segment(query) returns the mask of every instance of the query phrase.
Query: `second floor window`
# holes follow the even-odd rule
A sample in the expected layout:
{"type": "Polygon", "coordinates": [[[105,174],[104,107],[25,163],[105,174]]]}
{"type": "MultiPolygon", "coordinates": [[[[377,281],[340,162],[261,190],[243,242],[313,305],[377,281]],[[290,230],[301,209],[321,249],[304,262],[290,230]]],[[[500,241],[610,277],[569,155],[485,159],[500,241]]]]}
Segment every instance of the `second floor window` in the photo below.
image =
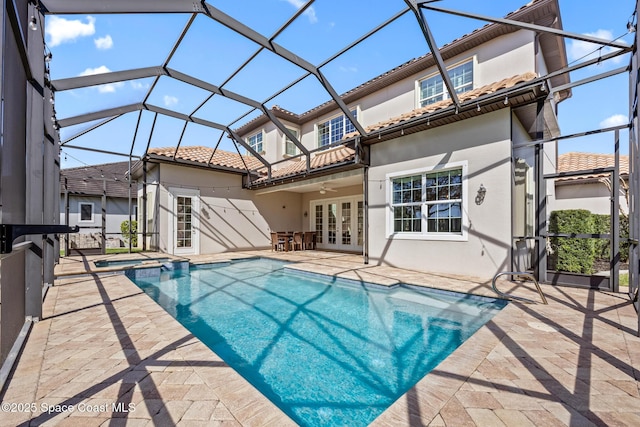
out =
{"type": "MultiPolygon", "coordinates": [[[[448,94],[440,73],[419,82],[420,108],[448,98],[448,94]]],[[[456,93],[462,93],[473,89],[473,61],[468,61],[448,70],[448,74],[456,93]]]]}
{"type": "MultiPolygon", "coordinates": [[[[294,155],[298,154],[298,149],[294,142],[285,136],[285,155],[292,156],[296,156],[294,155]]],[[[287,128],[298,140],[300,139],[298,130],[289,128],[287,128]]]]}
{"type": "MultiPolygon", "coordinates": [[[[355,127],[345,115],[342,115],[318,124],[318,146],[323,147],[339,141],[347,134],[356,131],[355,127]]],[[[357,121],[357,109],[352,109],[351,112],[357,121]]]]}
{"type": "Polygon", "coordinates": [[[258,133],[253,135],[247,138],[247,142],[252,149],[259,153],[263,152],[263,134],[264,133],[260,132],[258,133]]]}

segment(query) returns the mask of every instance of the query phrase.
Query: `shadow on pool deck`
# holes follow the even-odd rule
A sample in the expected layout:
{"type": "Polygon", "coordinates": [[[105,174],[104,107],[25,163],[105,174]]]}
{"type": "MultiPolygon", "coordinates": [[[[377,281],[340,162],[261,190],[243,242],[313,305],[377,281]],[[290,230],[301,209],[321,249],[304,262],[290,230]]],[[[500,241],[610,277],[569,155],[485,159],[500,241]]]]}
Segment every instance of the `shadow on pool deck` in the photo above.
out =
{"type": "MultiPolygon", "coordinates": [[[[45,299],[45,318],[34,325],[2,400],[6,403],[35,403],[35,412],[2,413],[0,425],[121,425],[211,425],[293,425],[292,421],[122,275],[99,275],[88,256],[83,259],[64,259],[55,273],[84,272],[85,277],[60,277],[45,299]],[[56,409],[55,404],[74,405],[74,410],[43,414],[42,409],[56,409]],[[122,404],[114,409],[133,408],[133,412],[113,411],[112,403],[122,404]]],[[[636,336],[637,316],[626,294],[543,286],[549,305],[510,304],[378,418],[372,425],[640,425],[640,399],[637,367],[640,360],[640,339],[636,336]]],[[[389,285],[397,281],[494,296],[488,283],[470,278],[431,274],[362,264],[361,257],[316,251],[285,254],[265,251],[194,257],[193,261],[204,263],[239,257],[260,255],[298,262],[296,268],[389,285]]],[[[503,282],[500,289],[535,298],[532,286],[503,282]]]]}

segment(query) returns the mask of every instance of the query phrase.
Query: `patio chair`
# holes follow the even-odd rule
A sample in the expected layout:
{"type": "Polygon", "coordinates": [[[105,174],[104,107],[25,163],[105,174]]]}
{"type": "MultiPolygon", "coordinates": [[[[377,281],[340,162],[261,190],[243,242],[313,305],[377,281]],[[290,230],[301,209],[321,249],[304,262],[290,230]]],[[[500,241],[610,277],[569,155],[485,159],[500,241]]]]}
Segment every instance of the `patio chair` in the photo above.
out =
{"type": "Polygon", "coordinates": [[[304,249],[303,244],[303,238],[304,234],[301,232],[294,232],[293,237],[293,242],[292,240],[293,245],[293,249],[294,251],[298,249],[298,247],[300,251],[304,249]]]}
{"type": "Polygon", "coordinates": [[[311,231],[307,231],[309,232],[304,232],[303,243],[304,249],[308,250],[311,249],[315,249],[315,232],[311,231]]]}
{"type": "Polygon", "coordinates": [[[275,232],[271,232],[271,247],[272,251],[275,250],[277,251],[286,249],[285,248],[285,240],[275,232]]]}

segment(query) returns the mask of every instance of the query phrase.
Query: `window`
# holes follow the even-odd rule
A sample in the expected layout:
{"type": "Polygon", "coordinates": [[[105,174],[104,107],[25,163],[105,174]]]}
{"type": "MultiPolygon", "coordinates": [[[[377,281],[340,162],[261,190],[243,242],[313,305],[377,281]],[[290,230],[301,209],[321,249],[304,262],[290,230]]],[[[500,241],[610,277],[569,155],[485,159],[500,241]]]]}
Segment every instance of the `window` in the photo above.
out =
{"type": "MultiPolygon", "coordinates": [[[[288,156],[294,156],[298,154],[298,149],[294,142],[285,136],[285,155],[288,156]]],[[[299,140],[299,131],[295,129],[287,128],[293,135],[294,136],[299,140]]]]}
{"type": "Polygon", "coordinates": [[[390,221],[389,234],[395,234],[409,238],[436,238],[457,240],[466,239],[465,220],[463,208],[466,183],[464,178],[466,163],[462,165],[452,164],[441,170],[436,171],[432,170],[417,171],[395,176],[388,176],[390,185],[390,221]]]}
{"type": "Polygon", "coordinates": [[[259,132],[247,138],[247,142],[250,147],[258,153],[261,153],[263,150],[263,135],[262,131],[259,132]]]}
{"type": "MultiPolygon", "coordinates": [[[[443,80],[440,73],[419,82],[419,86],[420,108],[428,105],[448,98],[448,94],[445,87],[443,80]]],[[[448,74],[456,93],[462,93],[473,89],[473,61],[468,61],[464,63],[448,70],[448,74]]]]}
{"type": "Polygon", "coordinates": [[[92,222],[94,221],[93,214],[93,209],[94,207],[93,203],[84,203],[80,202],[79,205],[79,221],[82,222],[92,222]]]}
{"type": "MultiPolygon", "coordinates": [[[[324,122],[317,125],[318,133],[318,146],[323,147],[339,141],[347,134],[356,131],[355,127],[345,115],[341,115],[324,122]]],[[[357,121],[357,109],[349,110],[357,121]]]]}

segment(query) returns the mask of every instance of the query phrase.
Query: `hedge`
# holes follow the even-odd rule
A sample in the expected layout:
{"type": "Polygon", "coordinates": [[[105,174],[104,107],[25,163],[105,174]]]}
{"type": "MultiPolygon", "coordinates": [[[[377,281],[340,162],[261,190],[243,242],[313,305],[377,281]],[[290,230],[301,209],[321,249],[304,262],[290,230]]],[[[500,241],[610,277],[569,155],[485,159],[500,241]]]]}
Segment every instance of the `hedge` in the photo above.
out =
{"type": "MultiPolygon", "coordinates": [[[[603,259],[608,261],[610,257],[610,239],[605,239],[552,238],[550,238],[552,253],[549,258],[549,268],[556,270],[577,273],[590,274],[594,273],[594,263],[596,259],[603,259]]],[[[587,210],[578,209],[574,210],[564,210],[551,212],[548,231],[552,234],[561,233],[570,233],[593,234],[597,233],[606,234],[610,233],[610,215],[603,215],[593,214],[587,210]]],[[[620,260],[625,263],[628,259],[629,244],[627,240],[629,227],[628,218],[620,216],[620,260]]]]}
{"type": "MultiPolygon", "coordinates": [[[[629,221],[627,217],[621,215],[619,218],[619,233],[621,241],[619,245],[620,251],[620,262],[627,262],[629,254],[629,244],[628,240],[629,232],[629,221]]],[[[605,215],[593,214],[595,221],[595,225],[596,233],[610,233],[610,215],[605,215]]],[[[608,260],[610,259],[610,241],[607,239],[599,239],[596,243],[596,258],[608,260]]]]}
{"type": "MultiPolygon", "coordinates": [[[[555,270],[577,273],[592,274],[596,251],[596,242],[592,239],[564,238],[552,237],[550,242],[552,251],[550,258],[550,267],[555,270]]],[[[555,211],[550,214],[549,231],[552,234],[580,233],[585,234],[591,234],[595,233],[596,221],[590,211],[581,209],[569,210],[555,211]]]]}

